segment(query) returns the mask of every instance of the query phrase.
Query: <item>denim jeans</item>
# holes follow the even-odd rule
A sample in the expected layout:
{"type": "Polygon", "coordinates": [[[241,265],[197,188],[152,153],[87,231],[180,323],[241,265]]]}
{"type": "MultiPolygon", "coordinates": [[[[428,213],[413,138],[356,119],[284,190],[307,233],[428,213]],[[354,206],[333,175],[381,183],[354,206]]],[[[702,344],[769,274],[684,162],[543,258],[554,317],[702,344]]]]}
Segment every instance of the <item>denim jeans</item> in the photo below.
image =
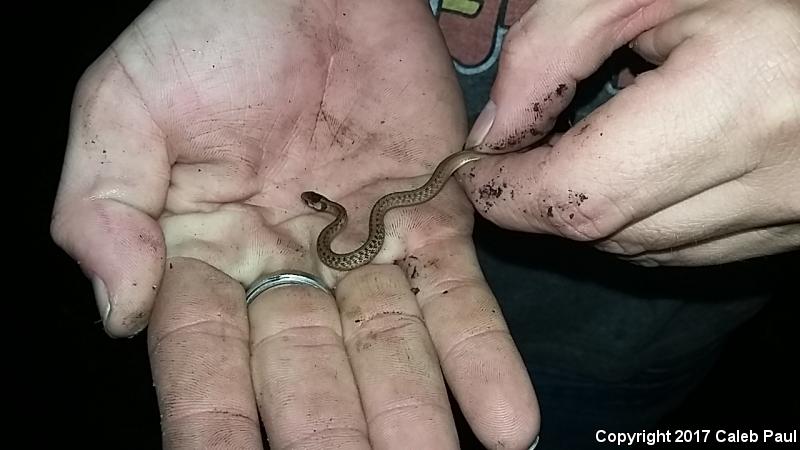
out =
{"type": "Polygon", "coordinates": [[[542,425],[539,449],[609,448],[609,444],[598,444],[594,434],[601,429],[611,432],[632,432],[648,430],[680,403],[708,372],[716,361],[729,334],[761,309],[769,297],[770,277],[779,277],[767,261],[749,261],[731,265],[700,268],[645,268],[632,265],[592,249],[588,245],[559,238],[501,230],[478,217],[475,232],[475,241],[480,263],[489,284],[497,298],[515,341],[529,370],[541,407],[542,425]]]}

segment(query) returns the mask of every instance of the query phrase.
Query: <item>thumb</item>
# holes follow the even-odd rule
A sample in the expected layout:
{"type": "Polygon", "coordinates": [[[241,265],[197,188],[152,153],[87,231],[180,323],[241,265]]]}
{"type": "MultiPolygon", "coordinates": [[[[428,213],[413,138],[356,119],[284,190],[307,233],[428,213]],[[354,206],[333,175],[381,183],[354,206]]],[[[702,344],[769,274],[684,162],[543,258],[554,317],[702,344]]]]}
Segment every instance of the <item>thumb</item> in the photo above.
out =
{"type": "Polygon", "coordinates": [[[155,219],[161,212],[169,183],[170,166],[167,157],[162,133],[152,121],[138,93],[123,68],[115,59],[103,56],[85,73],[76,90],[65,159],[50,228],[53,240],[81,265],[82,269],[92,282],[98,307],[106,332],[113,337],[130,336],[145,327],[163,271],[165,248],[163,234],[155,219]]]}
{"type": "Polygon", "coordinates": [[[558,0],[539,0],[510,28],[503,45],[497,77],[491,92],[489,101],[477,119],[466,141],[466,148],[473,147],[480,151],[493,152],[513,151],[529,146],[546,135],[553,126],[558,115],[572,100],[577,82],[588,77],[618,48],[642,32],[673,14],[674,3],[655,0],[582,0],[566,2],[558,0]]]}

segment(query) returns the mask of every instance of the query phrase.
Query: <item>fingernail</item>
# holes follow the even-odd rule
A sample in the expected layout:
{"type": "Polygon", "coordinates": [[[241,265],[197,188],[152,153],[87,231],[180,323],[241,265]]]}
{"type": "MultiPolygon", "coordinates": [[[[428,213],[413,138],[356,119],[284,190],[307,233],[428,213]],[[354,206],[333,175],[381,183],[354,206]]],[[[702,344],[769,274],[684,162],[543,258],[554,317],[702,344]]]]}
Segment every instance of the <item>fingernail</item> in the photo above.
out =
{"type": "Polygon", "coordinates": [[[626,257],[618,257],[618,258],[634,265],[651,268],[654,267],[658,267],[659,263],[653,259],[644,256],[640,256],[626,257]]]}
{"type": "Polygon", "coordinates": [[[607,241],[602,241],[595,244],[595,248],[599,250],[604,252],[613,254],[622,255],[628,254],[622,246],[617,242],[609,240],[605,240],[607,241]]]}
{"type": "Polygon", "coordinates": [[[539,436],[537,436],[534,441],[532,445],[530,446],[528,450],[534,450],[537,446],[539,442],[539,436]]]}
{"type": "Polygon", "coordinates": [[[97,306],[104,324],[105,324],[110,314],[110,306],[108,290],[104,282],[98,276],[92,276],[92,283],[97,306]]]}
{"type": "Polygon", "coordinates": [[[496,104],[491,100],[489,100],[477,118],[466,140],[465,147],[468,148],[474,147],[481,144],[490,130],[494,122],[496,114],[496,104]]]}
{"type": "Polygon", "coordinates": [[[595,244],[596,248],[607,253],[618,255],[634,256],[646,250],[643,246],[632,242],[624,242],[624,244],[618,241],[605,240],[595,244]]]}

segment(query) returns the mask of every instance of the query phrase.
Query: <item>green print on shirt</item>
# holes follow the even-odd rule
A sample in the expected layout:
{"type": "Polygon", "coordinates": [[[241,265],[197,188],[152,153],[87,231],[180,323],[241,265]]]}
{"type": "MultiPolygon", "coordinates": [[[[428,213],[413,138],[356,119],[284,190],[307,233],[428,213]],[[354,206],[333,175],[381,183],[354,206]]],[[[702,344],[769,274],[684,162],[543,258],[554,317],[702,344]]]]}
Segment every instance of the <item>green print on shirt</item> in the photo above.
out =
{"type": "Polygon", "coordinates": [[[456,69],[461,75],[476,75],[489,70],[498,60],[503,39],[510,26],[520,18],[533,4],[535,0],[429,0],[431,10],[437,18],[456,69]]]}
{"type": "Polygon", "coordinates": [[[442,5],[442,11],[451,12],[467,16],[468,17],[472,17],[476,16],[482,6],[483,0],[476,1],[474,0],[443,0],[442,5]]]}

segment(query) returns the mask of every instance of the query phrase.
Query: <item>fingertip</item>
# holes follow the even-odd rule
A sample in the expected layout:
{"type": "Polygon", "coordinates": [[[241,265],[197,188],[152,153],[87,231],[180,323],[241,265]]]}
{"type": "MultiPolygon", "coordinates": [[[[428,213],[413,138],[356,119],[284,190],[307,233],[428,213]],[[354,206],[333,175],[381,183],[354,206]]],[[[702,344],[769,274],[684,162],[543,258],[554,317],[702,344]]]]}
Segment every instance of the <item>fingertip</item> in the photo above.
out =
{"type": "Polygon", "coordinates": [[[106,284],[97,277],[92,280],[96,302],[105,332],[110,338],[124,338],[136,336],[147,327],[154,302],[159,289],[160,271],[152,270],[140,271],[140,277],[134,275],[129,280],[127,276],[113,275],[105,275],[111,277],[110,283],[113,288],[106,288],[106,284]],[[131,281],[131,279],[143,280],[140,287],[140,281],[131,281]]]}
{"type": "Polygon", "coordinates": [[[542,210],[538,203],[541,193],[543,175],[541,169],[550,147],[544,146],[529,152],[500,154],[477,161],[468,170],[458,174],[456,179],[478,214],[487,220],[504,229],[533,232],[542,231],[542,227],[538,225],[542,210]]]}
{"type": "MultiPolygon", "coordinates": [[[[540,74],[534,67],[525,72],[509,70],[502,71],[502,67],[493,90],[493,97],[498,98],[493,105],[491,127],[486,127],[484,135],[479,147],[481,151],[492,153],[509,153],[530,148],[548,137],[551,133],[561,113],[570,103],[575,95],[576,81],[566,72],[557,69],[554,73],[540,74]],[[531,76],[540,80],[533,82],[529,81],[531,76]]],[[[484,131],[479,125],[480,116],[472,130],[477,134],[478,130],[484,131]]]]}
{"type": "Polygon", "coordinates": [[[714,13],[687,3],[685,10],[679,13],[675,11],[661,10],[654,14],[661,19],[657,25],[644,31],[629,43],[629,47],[642,58],[654,65],[662,65],[679,46],[697,33],[707,29],[710,21],[714,19],[714,13]]]}
{"type": "Polygon", "coordinates": [[[150,314],[154,301],[154,296],[146,298],[139,298],[137,302],[128,302],[120,304],[121,308],[115,309],[112,307],[109,311],[108,317],[104,321],[104,330],[109,337],[117,339],[120,338],[131,338],[136,336],[146,328],[149,323],[150,314]]]}
{"type": "MultiPolygon", "coordinates": [[[[515,362],[504,368],[496,367],[496,373],[502,373],[502,381],[497,382],[492,393],[481,398],[469,399],[473,402],[484,403],[482,407],[469,412],[469,421],[476,435],[483,442],[488,445],[492,443],[503,443],[502,448],[525,450],[536,446],[541,426],[541,417],[538,399],[523,363],[515,362]]],[[[467,397],[471,394],[460,392],[461,396],[467,397]]],[[[506,360],[503,364],[509,364],[506,360]]],[[[488,384],[483,388],[489,388],[488,384]]]]}
{"type": "Polygon", "coordinates": [[[655,43],[655,32],[653,29],[642,34],[628,44],[628,47],[635,53],[651,64],[660,65],[666,60],[666,55],[661,53],[658,46],[655,43]]]}
{"type": "Polygon", "coordinates": [[[109,291],[105,283],[100,277],[94,275],[90,277],[95,301],[103,328],[108,337],[115,339],[136,336],[144,327],[143,323],[131,324],[130,321],[121,320],[115,309],[112,317],[112,305],[109,291]]]}
{"type": "Polygon", "coordinates": [[[112,201],[101,200],[72,204],[69,209],[63,208],[54,217],[51,229],[54,242],[77,262],[90,283],[95,302],[106,333],[113,338],[129,337],[137,334],[146,327],[163,272],[166,250],[163,234],[157,223],[144,213],[128,206],[112,201]]]}
{"type": "Polygon", "coordinates": [[[163,272],[163,266],[156,261],[136,261],[140,265],[125,276],[121,274],[117,275],[116,289],[109,289],[109,307],[108,312],[104,319],[104,327],[107,334],[111,337],[118,338],[135,336],[147,327],[152,309],[160,286],[161,276],[163,272]]]}

